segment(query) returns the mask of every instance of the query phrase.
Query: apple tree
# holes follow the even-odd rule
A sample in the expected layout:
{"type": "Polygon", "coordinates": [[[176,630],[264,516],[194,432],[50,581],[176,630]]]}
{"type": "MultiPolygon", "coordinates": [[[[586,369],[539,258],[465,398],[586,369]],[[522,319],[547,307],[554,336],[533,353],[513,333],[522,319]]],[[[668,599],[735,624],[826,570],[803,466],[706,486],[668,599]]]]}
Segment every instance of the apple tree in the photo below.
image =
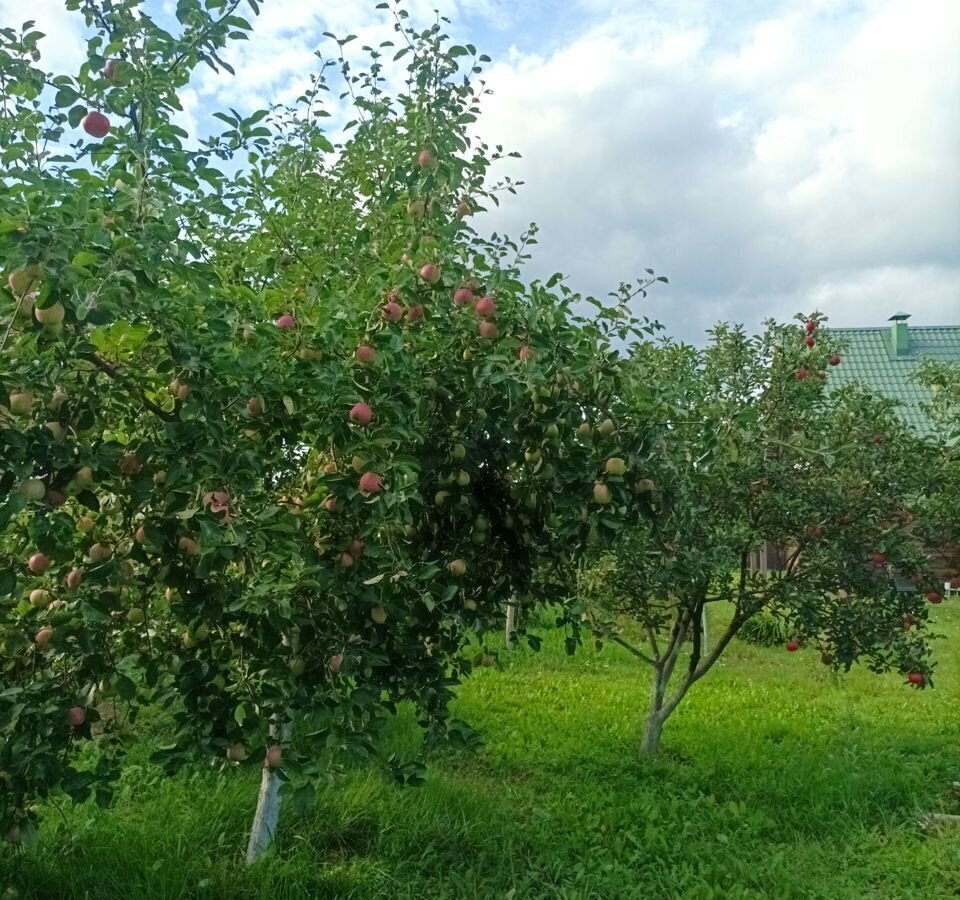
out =
{"type": "MultiPolygon", "coordinates": [[[[0,828],[15,843],[31,836],[41,799],[56,792],[106,803],[125,748],[119,723],[148,703],[168,708],[176,728],[157,757],[170,771],[204,757],[263,768],[261,794],[247,858],[256,859],[275,832],[280,791],[306,805],[316,783],[349,759],[375,759],[379,727],[401,702],[413,703],[428,738],[470,740],[470,731],[447,716],[453,689],[471,668],[469,653],[515,594],[564,597],[585,548],[602,545],[645,516],[635,482],[651,450],[646,419],[629,406],[624,356],[641,350],[653,329],[628,313],[628,301],[656,278],[622,286],[613,306],[596,313],[561,280],[525,282],[520,269],[536,237],[483,236],[471,223],[515,185],[488,175],[503,151],[480,142],[473,133],[485,89],[474,80],[486,58],[447,39],[439,23],[420,32],[396,9],[396,39],[349,59],[351,38],[340,39],[305,93],[291,106],[216,114],[223,130],[202,142],[184,131],[179,96],[200,64],[229,73],[230,42],[248,35],[256,3],[180,1],[172,31],[127,0],[108,4],[69,0],[88,30],[87,58],[76,74],[47,72],[33,24],[0,30],[4,188],[0,201],[0,502],[0,828]],[[78,751],[89,740],[97,745],[93,765],[77,766],[78,751]]],[[[392,760],[393,771],[408,782],[420,778],[418,764],[392,760]]]]}
{"type": "Polygon", "coordinates": [[[643,753],[656,753],[664,723],[695,683],[707,674],[745,623],[762,611],[787,624],[786,651],[815,650],[825,665],[847,670],[858,660],[875,672],[896,671],[915,688],[931,685],[933,668],[924,634],[929,605],[942,599],[928,564],[919,519],[937,457],[936,447],[916,437],[900,422],[891,403],[851,388],[829,391],[830,368],[842,364],[842,346],[815,316],[790,325],[769,324],[762,336],[748,336],[740,327],[716,326],[706,349],[668,342],[639,348],[627,377],[623,400],[650,423],[652,452],[645,464],[642,500],[648,512],[612,552],[603,550],[581,576],[581,589],[570,613],[583,617],[598,640],[618,643],[651,668],[651,700],[641,744],[643,753]],[[700,625],[706,608],[723,608],[724,629],[706,646],[700,625]],[[764,547],[780,558],[767,568],[755,564],[764,547]]]}

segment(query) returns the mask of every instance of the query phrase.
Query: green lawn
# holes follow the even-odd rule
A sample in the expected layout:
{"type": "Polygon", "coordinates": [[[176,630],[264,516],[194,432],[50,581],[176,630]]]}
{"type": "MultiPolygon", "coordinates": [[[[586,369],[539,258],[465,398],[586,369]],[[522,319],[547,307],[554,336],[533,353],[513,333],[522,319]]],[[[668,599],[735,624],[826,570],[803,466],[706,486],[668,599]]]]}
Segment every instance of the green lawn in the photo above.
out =
{"type": "MultiPolygon", "coordinates": [[[[647,672],[615,647],[566,658],[558,640],[549,639],[540,655],[521,650],[501,669],[480,670],[462,689],[456,712],[480,730],[487,745],[478,754],[446,754],[432,761],[427,787],[402,790],[375,774],[361,773],[322,792],[316,809],[306,819],[285,818],[276,855],[249,871],[240,861],[255,800],[253,775],[222,777],[208,771],[168,780],[146,762],[149,740],[132,757],[115,808],[103,812],[90,805],[46,814],[40,845],[20,860],[0,847],[0,884],[16,884],[22,897],[85,900],[383,898],[519,898],[669,898],[843,898],[892,900],[960,897],[960,830],[929,837],[915,823],[921,811],[960,812],[951,784],[960,779],[960,603],[950,600],[936,610],[939,664],[936,690],[909,690],[898,678],[857,671],[838,680],[819,664],[818,653],[760,649],[735,642],[715,671],[698,685],[668,724],[659,761],[640,761],[635,750],[646,699],[647,672]]],[[[390,737],[397,750],[409,749],[416,738],[411,719],[400,719],[390,737]]]]}

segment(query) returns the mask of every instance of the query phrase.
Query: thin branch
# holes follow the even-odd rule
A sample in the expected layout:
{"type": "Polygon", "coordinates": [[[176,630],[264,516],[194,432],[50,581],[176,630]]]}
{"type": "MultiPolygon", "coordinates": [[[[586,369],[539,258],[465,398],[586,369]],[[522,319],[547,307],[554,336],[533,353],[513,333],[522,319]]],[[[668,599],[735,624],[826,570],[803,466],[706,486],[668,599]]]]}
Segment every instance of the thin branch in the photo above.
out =
{"type": "Polygon", "coordinates": [[[150,411],[165,421],[174,423],[177,419],[175,414],[165,410],[147,398],[142,390],[131,385],[123,378],[118,367],[104,360],[95,353],[86,357],[100,371],[137,393],[144,404],[150,411]]]}
{"type": "Polygon", "coordinates": [[[622,647],[635,656],[654,667],[657,665],[657,661],[648,656],[638,649],[616,635],[611,635],[610,640],[622,647]]]}

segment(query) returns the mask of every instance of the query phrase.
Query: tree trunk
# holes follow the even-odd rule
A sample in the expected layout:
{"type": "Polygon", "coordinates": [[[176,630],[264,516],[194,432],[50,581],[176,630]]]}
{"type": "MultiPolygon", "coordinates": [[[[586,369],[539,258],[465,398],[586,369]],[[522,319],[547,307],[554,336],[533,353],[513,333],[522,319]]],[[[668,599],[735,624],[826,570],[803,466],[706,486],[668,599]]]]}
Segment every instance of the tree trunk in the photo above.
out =
{"type": "Polygon", "coordinates": [[[517,641],[514,633],[518,626],[518,607],[515,599],[511,599],[507,605],[505,625],[505,633],[506,647],[509,651],[515,648],[517,641]]]}
{"type": "Polygon", "coordinates": [[[663,726],[665,720],[659,711],[650,713],[646,722],[640,746],[641,754],[645,756],[652,757],[656,755],[662,734],[663,726]]]}
{"type": "MultiPolygon", "coordinates": [[[[263,766],[257,806],[251,829],[246,856],[247,865],[255,863],[269,848],[274,838],[280,813],[281,799],[279,792],[281,783],[277,772],[267,764],[266,759],[263,766]]],[[[284,748],[289,742],[292,731],[292,723],[286,719],[278,728],[276,722],[271,723],[270,734],[284,748]]]]}

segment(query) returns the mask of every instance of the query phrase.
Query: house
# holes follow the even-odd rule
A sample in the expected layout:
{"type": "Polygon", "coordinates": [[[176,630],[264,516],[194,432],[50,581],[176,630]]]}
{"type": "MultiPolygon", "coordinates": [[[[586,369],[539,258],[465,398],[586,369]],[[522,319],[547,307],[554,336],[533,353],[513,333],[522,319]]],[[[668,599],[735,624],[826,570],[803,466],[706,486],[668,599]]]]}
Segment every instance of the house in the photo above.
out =
{"type": "MultiPolygon", "coordinates": [[[[909,313],[897,312],[888,319],[889,326],[831,329],[843,342],[842,364],[831,369],[828,385],[830,391],[856,382],[873,393],[898,402],[897,413],[905,423],[921,435],[931,435],[936,427],[923,408],[931,401],[931,389],[914,380],[921,363],[928,359],[960,365],[960,325],[908,327],[909,313]]],[[[784,567],[786,555],[783,549],[771,543],[751,554],[750,567],[756,571],[778,570],[784,567]]],[[[937,573],[946,576],[960,572],[960,549],[954,548],[931,553],[931,561],[937,573]]]]}

